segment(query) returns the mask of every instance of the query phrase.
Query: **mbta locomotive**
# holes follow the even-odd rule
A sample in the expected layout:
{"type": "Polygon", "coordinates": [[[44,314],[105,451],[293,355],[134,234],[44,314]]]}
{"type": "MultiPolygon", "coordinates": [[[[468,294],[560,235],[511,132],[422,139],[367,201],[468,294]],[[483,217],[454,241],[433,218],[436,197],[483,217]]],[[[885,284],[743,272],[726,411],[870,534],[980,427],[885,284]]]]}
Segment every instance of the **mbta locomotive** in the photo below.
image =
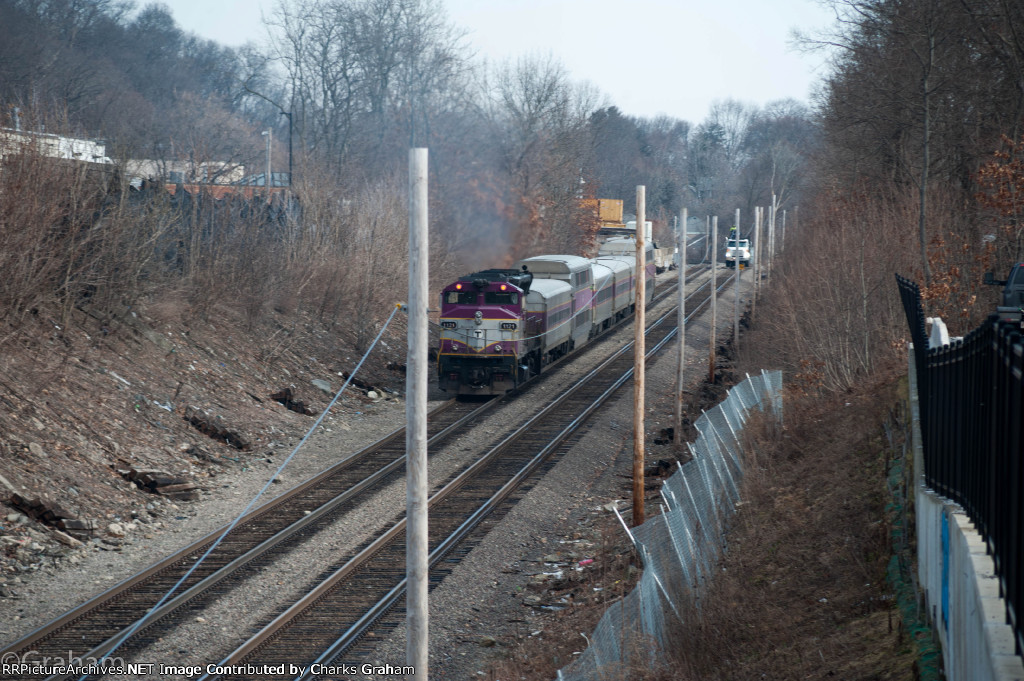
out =
{"type": "MultiPolygon", "coordinates": [[[[445,287],[441,294],[440,337],[438,372],[440,389],[459,395],[500,395],[521,385],[554,361],[578,349],[594,337],[632,315],[635,308],[635,241],[627,237],[611,239],[602,245],[595,259],[572,255],[543,255],[520,260],[513,269],[489,269],[467,275],[445,287]]],[[[646,299],[653,299],[655,271],[653,247],[646,243],[646,299]]]]}

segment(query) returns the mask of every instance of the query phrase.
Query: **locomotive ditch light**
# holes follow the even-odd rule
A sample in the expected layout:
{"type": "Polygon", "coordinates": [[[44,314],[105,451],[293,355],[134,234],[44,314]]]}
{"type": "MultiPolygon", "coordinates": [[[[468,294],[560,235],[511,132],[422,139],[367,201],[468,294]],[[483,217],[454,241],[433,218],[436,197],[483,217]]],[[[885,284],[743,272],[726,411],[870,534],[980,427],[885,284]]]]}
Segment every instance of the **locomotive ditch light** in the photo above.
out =
{"type": "Polygon", "coordinates": [[[507,285],[503,284],[500,285],[500,290],[502,291],[506,291],[507,289],[507,285]]]}
{"type": "Polygon", "coordinates": [[[502,348],[500,344],[496,344],[494,347],[494,351],[500,353],[502,350],[502,348]]]}
{"type": "Polygon", "coordinates": [[[457,283],[455,286],[456,290],[462,290],[463,286],[461,283],[457,283]]]}

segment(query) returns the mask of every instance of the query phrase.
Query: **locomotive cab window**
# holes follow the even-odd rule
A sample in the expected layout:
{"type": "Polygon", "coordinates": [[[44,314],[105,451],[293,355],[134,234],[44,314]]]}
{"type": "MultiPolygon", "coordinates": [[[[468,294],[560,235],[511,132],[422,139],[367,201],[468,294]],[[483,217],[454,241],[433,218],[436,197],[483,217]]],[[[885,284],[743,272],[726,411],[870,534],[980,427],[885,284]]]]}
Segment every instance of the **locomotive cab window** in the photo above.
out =
{"type": "Polygon", "coordinates": [[[477,293],[474,291],[450,291],[446,293],[446,303],[451,304],[473,305],[477,303],[477,293]]]}
{"type": "Polygon", "coordinates": [[[491,292],[485,292],[485,304],[492,304],[500,305],[504,304],[518,304],[518,294],[513,292],[491,292]]]}

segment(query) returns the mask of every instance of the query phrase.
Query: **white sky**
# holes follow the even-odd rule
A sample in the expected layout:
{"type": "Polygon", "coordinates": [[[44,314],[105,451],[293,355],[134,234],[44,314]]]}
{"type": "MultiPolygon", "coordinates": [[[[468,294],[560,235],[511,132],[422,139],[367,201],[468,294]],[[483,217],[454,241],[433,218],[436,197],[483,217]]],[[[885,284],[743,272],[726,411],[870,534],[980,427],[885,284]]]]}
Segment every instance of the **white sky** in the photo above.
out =
{"type": "MultiPolygon", "coordinates": [[[[800,54],[788,47],[793,27],[810,33],[831,25],[832,14],[811,0],[555,0],[442,0],[453,23],[467,30],[469,46],[481,57],[494,61],[532,53],[553,53],[568,69],[573,79],[592,83],[626,114],[649,117],[664,114],[699,124],[714,101],[730,98],[759,105],[788,97],[807,102],[815,83],[824,76],[823,54],[800,54]]],[[[277,0],[163,0],[183,29],[231,46],[265,38],[259,13],[272,11],[277,0]]]]}

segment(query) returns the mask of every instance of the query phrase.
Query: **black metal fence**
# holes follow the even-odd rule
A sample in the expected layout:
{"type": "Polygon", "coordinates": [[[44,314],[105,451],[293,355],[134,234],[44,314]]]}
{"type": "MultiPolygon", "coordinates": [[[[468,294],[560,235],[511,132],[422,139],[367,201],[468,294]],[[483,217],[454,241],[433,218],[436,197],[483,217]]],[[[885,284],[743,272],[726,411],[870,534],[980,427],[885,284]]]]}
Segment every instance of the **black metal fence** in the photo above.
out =
{"type": "Polygon", "coordinates": [[[1001,594],[1007,602],[1007,618],[1016,633],[1018,652],[1024,650],[1024,491],[1024,443],[1021,424],[1024,417],[1024,353],[1020,320],[1006,320],[994,315],[967,336],[941,348],[929,349],[919,287],[913,282],[896,275],[914,346],[926,482],[932,489],[962,506],[984,539],[1000,580],[1001,594]]]}

